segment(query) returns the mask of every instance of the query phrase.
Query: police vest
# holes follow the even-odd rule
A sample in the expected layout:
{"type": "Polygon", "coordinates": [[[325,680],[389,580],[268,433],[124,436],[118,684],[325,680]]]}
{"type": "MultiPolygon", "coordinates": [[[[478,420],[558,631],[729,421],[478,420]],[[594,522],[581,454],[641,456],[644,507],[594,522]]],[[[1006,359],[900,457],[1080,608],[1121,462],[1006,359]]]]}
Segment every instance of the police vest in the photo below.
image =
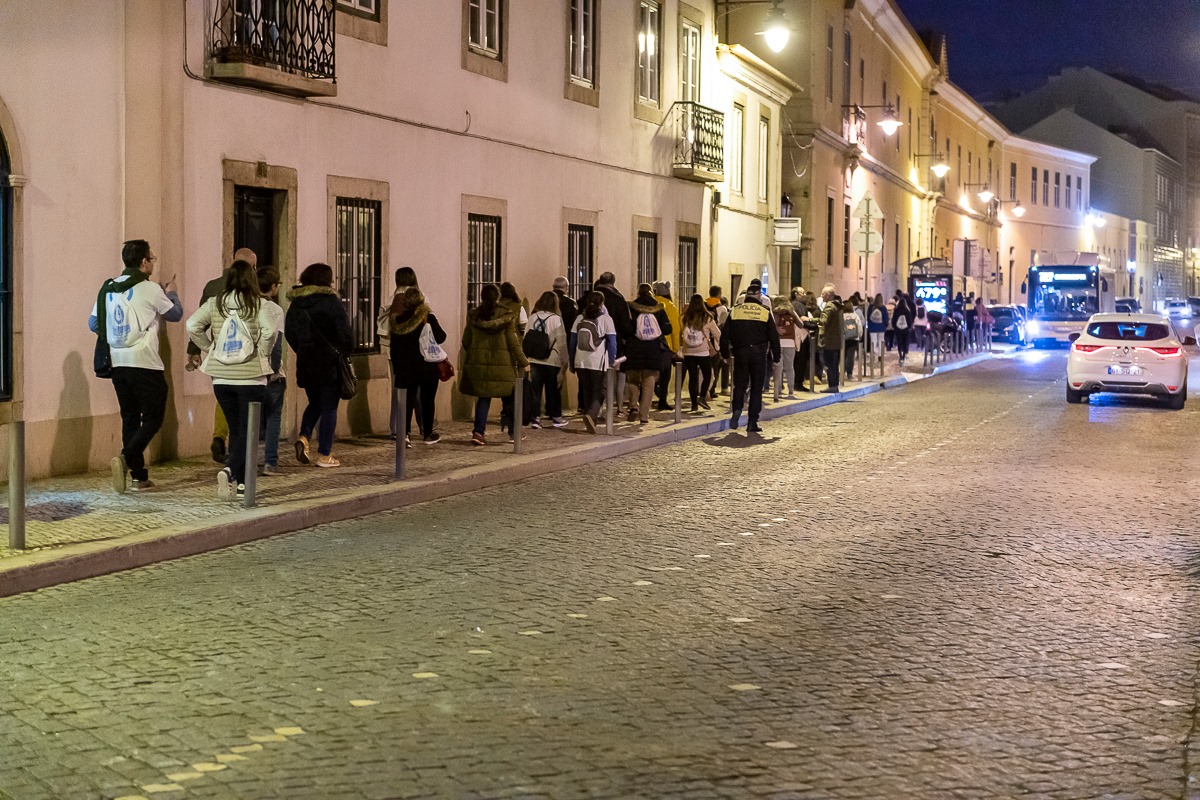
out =
{"type": "Polygon", "coordinates": [[[760,304],[753,302],[747,302],[735,307],[730,313],[730,320],[737,321],[769,322],[770,318],[770,310],[760,304]]]}

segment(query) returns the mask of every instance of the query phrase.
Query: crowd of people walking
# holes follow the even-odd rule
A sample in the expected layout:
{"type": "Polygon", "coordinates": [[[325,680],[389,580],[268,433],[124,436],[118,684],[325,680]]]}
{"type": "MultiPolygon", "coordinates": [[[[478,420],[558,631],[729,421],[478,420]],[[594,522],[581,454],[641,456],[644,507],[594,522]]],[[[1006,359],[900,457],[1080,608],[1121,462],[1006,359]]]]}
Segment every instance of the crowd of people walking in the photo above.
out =
{"type": "MultiPolygon", "coordinates": [[[[433,446],[441,440],[436,417],[439,386],[458,376],[457,391],[474,399],[471,445],[486,446],[493,401],[500,400],[499,433],[511,442],[526,428],[568,427],[564,388],[568,372],[578,378],[573,402],[584,430],[593,435],[607,401],[607,372],[615,367],[613,414],[644,426],[652,410],[672,411],[671,380],[677,364],[685,378],[689,412],[706,413],[719,393],[731,393],[730,428],[739,429],[746,411],[745,431],[759,433],[763,394],[772,386],[790,398],[819,382],[832,394],[853,374],[855,360],[895,349],[902,367],[911,350],[960,326],[972,333],[988,316],[986,304],[958,295],[945,314],[929,310],[902,290],[886,302],[880,293],[867,301],[856,292],[844,301],[831,283],[814,293],[797,286],[788,296],[767,296],[756,279],[730,301],[720,286],[676,300],[670,282],[641,283],[630,300],[617,288],[615,274],[605,271],[578,299],[568,296],[568,279],[559,277],[528,307],[513,283],[482,285],[462,331],[457,369],[443,346],[448,337],[409,266],[396,270],[394,296],[379,309],[376,332],[387,348],[393,386],[408,396],[403,420],[391,415],[391,435],[433,446]],[[522,419],[515,419],[514,392],[517,376],[525,376],[522,419]]],[[[349,356],[355,342],[346,306],[334,288],[334,270],[324,262],[308,265],[287,295],[287,312],[279,305],[280,275],[275,266],[259,266],[254,252],[241,248],[221,276],[206,284],[199,307],[187,321],[189,370],[198,369],[211,378],[216,402],[211,456],[223,465],[216,475],[219,498],[236,499],[245,492],[249,404],[262,403],[263,475],[276,474],[286,380],[283,342],[295,352],[295,382],[307,399],[293,445],[297,462],[332,469],[341,465],[333,450],[339,403],[356,395],[356,380],[349,356]]],[[[157,334],[161,321],[180,322],[183,309],[171,283],[152,282],[158,256],[145,240],[131,240],[122,247],[123,273],[102,285],[88,325],[96,335],[96,375],[112,379],[121,411],[123,448],[110,464],[116,492],[152,489],[143,451],[162,425],[167,394],[157,334]]]]}

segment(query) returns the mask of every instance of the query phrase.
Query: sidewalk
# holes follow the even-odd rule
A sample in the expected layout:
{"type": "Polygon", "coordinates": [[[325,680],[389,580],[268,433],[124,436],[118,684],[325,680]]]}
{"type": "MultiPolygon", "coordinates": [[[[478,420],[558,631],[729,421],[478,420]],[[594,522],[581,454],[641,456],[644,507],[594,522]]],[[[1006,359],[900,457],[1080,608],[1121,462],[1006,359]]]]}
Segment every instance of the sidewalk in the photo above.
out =
{"type": "MultiPolygon", "coordinates": [[[[26,551],[7,548],[8,508],[0,508],[0,521],[5,529],[0,544],[0,597],[216,549],[274,535],[527,478],[725,430],[728,423],[728,397],[722,397],[704,414],[684,413],[676,426],[673,412],[653,412],[648,426],[617,421],[613,436],[587,434],[578,418],[572,417],[568,428],[527,430],[520,456],[491,423],[487,447],[471,446],[469,422],[442,421],[440,443],[430,446],[417,439],[407,453],[405,481],[393,481],[395,442],[383,435],[339,440],[333,449],[343,466],[328,470],[298,464],[290,446],[281,442],[280,475],[258,478],[258,507],[250,509],[216,499],[217,464],[204,457],[151,466],[156,489],[145,493],[115,494],[108,471],[34,481],[27,486],[26,551]]],[[[846,383],[838,395],[806,394],[774,403],[770,393],[764,395],[763,421],[858,397],[926,376],[918,373],[898,374],[895,353],[891,353],[885,378],[846,383]]],[[[963,366],[991,357],[985,352],[941,366],[945,369],[963,366]]]]}

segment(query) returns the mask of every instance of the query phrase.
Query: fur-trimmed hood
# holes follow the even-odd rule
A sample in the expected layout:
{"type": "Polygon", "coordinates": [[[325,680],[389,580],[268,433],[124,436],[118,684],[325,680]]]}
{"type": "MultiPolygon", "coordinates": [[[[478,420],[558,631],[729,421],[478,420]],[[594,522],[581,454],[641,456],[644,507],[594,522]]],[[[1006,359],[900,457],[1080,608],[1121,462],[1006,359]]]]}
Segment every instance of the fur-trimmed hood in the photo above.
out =
{"type": "Polygon", "coordinates": [[[403,336],[411,333],[421,328],[427,320],[431,310],[427,304],[423,303],[415,309],[402,315],[393,318],[391,326],[392,333],[403,336]]]}
{"type": "Polygon", "coordinates": [[[485,320],[480,320],[474,312],[471,317],[471,325],[481,332],[489,334],[493,334],[501,331],[508,327],[514,326],[517,318],[515,314],[510,311],[504,310],[498,303],[496,315],[489,319],[485,320]]]}
{"type": "Polygon", "coordinates": [[[664,305],[653,298],[649,298],[645,296],[639,296],[636,300],[629,303],[630,310],[636,314],[651,313],[665,310],[664,305]],[[652,304],[646,301],[652,302],[652,304]]]}
{"type": "Polygon", "coordinates": [[[295,285],[287,294],[287,300],[292,301],[306,297],[311,297],[319,295],[329,295],[337,297],[336,291],[331,287],[303,285],[295,285]]]}

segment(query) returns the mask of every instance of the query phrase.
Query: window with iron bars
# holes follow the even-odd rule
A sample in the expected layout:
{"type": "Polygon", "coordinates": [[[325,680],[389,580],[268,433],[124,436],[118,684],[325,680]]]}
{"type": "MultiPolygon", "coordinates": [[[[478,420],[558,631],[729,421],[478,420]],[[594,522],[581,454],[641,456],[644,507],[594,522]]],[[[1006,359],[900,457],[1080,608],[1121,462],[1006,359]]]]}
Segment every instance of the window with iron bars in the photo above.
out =
{"type": "Polygon", "coordinates": [[[568,286],[567,295],[572,298],[582,299],[585,293],[590,290],[593,284],[592,270],[593,266],[593,228],[590,226],[571,224],[568,228],[567,257],[567,272],[568,286]]]}
{"type": "Polygon", "coordinates": [[[680,236],[678,244],[678,276],[675,300],[678,306],[682,309],[690,300],[692,295],[696,293],[698,240],[693,237],[684,237],[680,236]]]}
{"type": "Polygon", "coordinates": [[[336,250],[335,255],[335,285],[348,314],[353,338],[353,353],[379,352],[379,345],[376,324],[376,312],[380,306],[381,272],[382,204],[378,201],[355,198],[337,197],[335,207],[336,250]]]}
{"type": "Polygon", "coordinates": [[[657,232],[638,231],[637,264],[637,277],[638,283],[653,283],[657,277],[658,269],[658,236],[657,232]]]}
{"type": "Polygon", "coordinates": [[[476,214],[468,214],[467,246],[467,310],[475,309],[481,302],[481,289],[485,284],[499,284],[501,280],[501,243],[502,221],[501,217],[476,214]]]}

